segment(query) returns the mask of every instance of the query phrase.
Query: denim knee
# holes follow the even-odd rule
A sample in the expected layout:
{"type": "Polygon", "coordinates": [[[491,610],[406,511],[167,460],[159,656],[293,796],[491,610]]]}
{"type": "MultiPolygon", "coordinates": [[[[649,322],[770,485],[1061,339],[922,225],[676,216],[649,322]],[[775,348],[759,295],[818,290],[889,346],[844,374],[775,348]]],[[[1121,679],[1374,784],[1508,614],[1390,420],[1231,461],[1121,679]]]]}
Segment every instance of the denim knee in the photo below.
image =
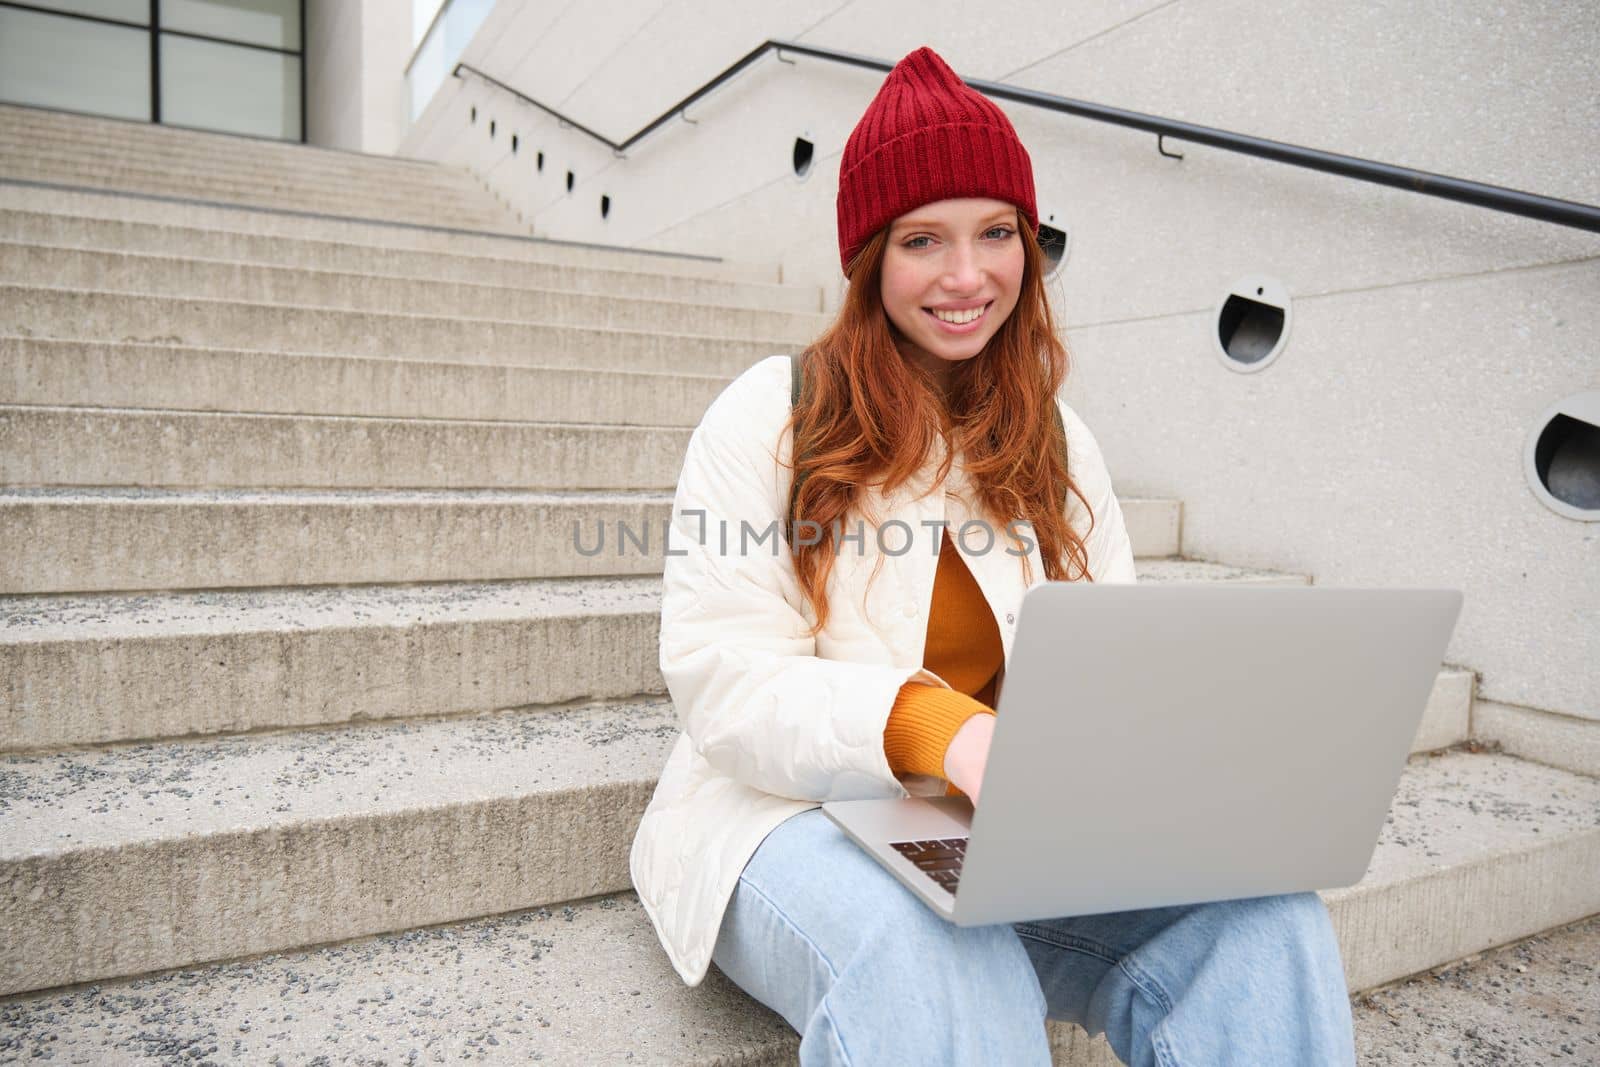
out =
{"type": "MultiPolygon", "coordinates": [[[[928,996],[939,996],[967,1003],[992,995],[997,1010],[1030,1012],[1042,1020],[1046,1009],[1035,971],[1015,931],[1007,923],[963,928],[944,919],[907,893],[866,917],[858,952],[876,961],[874,967],[886,976],[898,973],[906,984],[922,987],[928,996]]],[[[949,1010],[960,1010],[959,1004],[948,1004],[949,1010]]]]}
{"type": "Polygon", "coordinates": [[[1317,892],[1303,892],[1256,898],[1241,902],[1249,905],[1249,919],[1251,923],[1270,927],[1284,946],[1301,946],[1310,956],[1321,957],[1330,946],[1337,952],[1337,943],[1326,906],[1317,892]]]}
{"type": "Polygon", "coordinates": [[[855,1062],[910,1062],[965,1065],[998,1062],[1021,1065],[1049,1063],[1045,1000],[1035,970],[1017,935],[1008,924],[961,928],[939,917],[907,893],[904,900],[864,918],[865,927],[855,952],[842,964],[839,979],[827,1001],[831,1019],[844,1046],[856,1053],[855,1062]]]}
{"type": "Polygon", "coordinates": [[[1010,925],[959,928],[937,915],[820,814],[808,812],[793,818],[768,837],[739,880],[713,954],[717,966],[739,986],[785,1018],[802,1036],[802,1063],[859,1064],[894,1062],[958,1065],[995,1063],[1048,1065],[1044,997],[1029,958],[1010,925]]]}

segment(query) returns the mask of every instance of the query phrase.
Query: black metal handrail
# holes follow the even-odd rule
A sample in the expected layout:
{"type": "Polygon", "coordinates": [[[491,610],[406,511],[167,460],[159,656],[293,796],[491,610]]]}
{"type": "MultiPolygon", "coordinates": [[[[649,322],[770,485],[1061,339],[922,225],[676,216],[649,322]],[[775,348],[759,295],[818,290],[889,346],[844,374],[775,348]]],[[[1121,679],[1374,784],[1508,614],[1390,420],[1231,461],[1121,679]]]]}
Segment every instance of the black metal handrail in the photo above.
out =
{"type": "MultiPolygon", "coordinates": [[[[1158,135],[1158,150],[1168,156],[1160,140],[1167,136],[1283,163],[1594,232],[1600,232],[1600,207],[1295,145],[978,79],[964,79],[967,85],[987,96],[1150,132],[1158,135]]],[[[467,63],[458,63],[451,74],[458,79],[464,71],[496,86],[621,154],[680,115],[687,120],[688,108],[772,50],[785,63],[784,52],[879,71],[890,71],[894,64],[881,59],[770,38],[676,103],[620,144],[467,63]]]]}

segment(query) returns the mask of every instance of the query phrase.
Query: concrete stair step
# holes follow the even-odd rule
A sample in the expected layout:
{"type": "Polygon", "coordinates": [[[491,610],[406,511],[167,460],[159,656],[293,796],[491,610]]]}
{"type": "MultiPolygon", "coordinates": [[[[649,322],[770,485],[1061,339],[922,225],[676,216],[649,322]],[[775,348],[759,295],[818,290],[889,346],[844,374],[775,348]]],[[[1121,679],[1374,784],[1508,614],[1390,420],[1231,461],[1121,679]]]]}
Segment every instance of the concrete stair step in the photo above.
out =
{"type": "Polygon", "coordinates": [[[0,142],[11,154],[60,161],[86,167],[133,167],[180,170],[191,174],[252,177],[263,173],[331,185],[399,189],[485,196],[485,185],[465,168],[448,164],[395,157],[380,157],[341,153],[331,160],[321,152],[295,152],[278,159],[254,158],[228,151],[232,144],[176,145],[104,144],[49,132],[9,127],[0,119],[0,142]]]}
{"type": "Polygon", "coordinates": [[[175,199],[144,195],[130,195],[82,187],[33,185],[0,178],[0,209],[169,227],[200,228],[243,234],[283,237],[303,241],[348,243],[388,251],[402,250],[448,256],[467,256],[612,270],[669,273],[682,277],[768,284],[781,282],[780,270],[770,263],[750,263],[660,251],[633,250],[531,237],[525,225],[509,223],[491,228],[492,232],[468,232],[389,221],[323,216],[226,204],[199,199],[175,199]]]}
{"type": "Polygon", "coordinates": [[[642,298],[628,293],[575,292],[234,263],[223,261],[0,243],[0,283],[188,298],[243,299],[261,303],[562,325],[691,332],[741,338],[780,337],[804,344],[828,324],[820,314],[642,298]]]}
{"type": "Polygon", "coordinates": [[[207,589],[661,574],[664,531],[671,512],[672,492],[406,490],[264,491],[59,490],[0,490],[0,526],[17,549],[0,558],[0,588],[9,593],[207,589]]]}
{"type": "Polygon", "coordinates": [[[1600,929],[1600,915],[1359,996],[1353,1006],[1358,1059],[1361,1063],[1394,1067],[1418,1067],[1449,1062],[1509,1067],[1567,1063],[1600,1063],[1600,929]]]}
{"type": "Polygon", "coordinates": [[[224,180],[175,172],[143,172],[128,170],[98,175],[91,169],[58,164],[49,160],[11,157],[0,168],[0,175],[15,180],[89,186],[120,192],[144,193],[230,202],[248,206],[471,228],[501,228],[519,223],[514,213],[492,200],[473,202],[454,197],[437,202],[429,197],[418,196],[408,200],[379,193],[369,198],[355,191],[331,190],[266,178],[252,182],[224,180]]]}
{"type": "Polygon", "coordinates": [[[8,1055],[132,1067],[183,1062],[290,1064],[476,1062],[490,1064],[673,1064],[682,1067],[793,1067],[799,1041],[781,1018],[752,1000],[714,969],[700,986],[689,989],[672,972],[633,893],[460,924],[433,927],[312,950],[0,1000],[0,1026],[8,1055]]]}
{"type": "Polygon", "coordinates": [[[394,156],[384,156],[260,138],[9,105],[0,105],[0,143],[15,151],[33,145],[64,146],[116,155],[143,153],[155,158],[208,160],[223,156],[264,168],[293,168],[316,172],[368,175],[375,179],[446,174],[465,177],[465,172],[433,162],[394,156]]]}
{"type": "Polygon", "coordinates": [[[56,407],[0,406],[0,483],[12,488],[45,486],[279,488],[485,488],[642,489],[674,487],[691,432],[688,428],[430,419],[386,419],[56,407]]]}
{"type": "MultiPolygon", "coordinates": [[[[5,758],[11,810],[0,840],[0,876],[11,932],[0,969],[6,991],[36,989],[259,953],[531,907],[628,888],[626,848],[678,728],[668,701],[640,701],[354,728],[332,733],[278,734],[5,758]]],[[[1370,867],[1358,885],[1323,892],[1341,942],[1349,988],[1366,989],[1600,912],[1600,885],[1590,876],[1600,858],[1600,782],[1504,756],[1456,751],[1414,758],[1406,767],[1370,867]]],[[[660,952],[635,912],[634,967],[642,973],[660,952]]],[[[661,958],[655,990],[675,981],[661,958]]],[[[592,972],[578,971],[556,984],[570,988],[592,972]]]]}
{"type": "Polygon", "coordinates": [[[578,367],[636,372],[711,375],[732,378],[768,355],[796,350],[796,341],[784,339],[739,339],[655,330],[629,330],[304,307],[240,301],[166,297],[0,284],[0,334],[61,340],[161,344],[298,354],[344,355],[502,366],[578,367]]]}
{"type": "Polygon", "coordinates": [[[658,664],[660,577],[633,577],[162,593],[0,597],[0,750],[37,749],[102,742],[447,714],[665,691],[658,664]]]}
{"type": "MultiPolygon", "coordinates": [[[[0,1017],[17,1057],[62,1055],[72,1062],[158,1063],[212,1057],[228,1062],[340,1060],[377,1051],[395,1062],[651,1062],[691,1065],[787,1065],[795,1063],[798,1041],[781,1018],[745,996],[713,968],[702,985],[690,990],[670,972],[634,895],[622,893],[567,905],[353,941],[334,946],[73,989],[22,995],[0,1002],[0,1017]]],[[[1353,1000],[1358,1060],[1364,1064],[1416,1067],[1450,1061],[1503,1065],[1586,1061],[1599,1045],[1591,961],[1600,949],[1600,922],[1591,919],[1353,1000]]],[[[1054,1062],[1062,1067],[1119,1067],[1107,1044],[1068,1024],[1050,1023],[1054,1062]]]]}
{"type": "MultiPolygon", "coordinates": [[[[0,490],[0,528],[6,531],[13,550],[0,558],[0,592],[16,594],[491,580],[661,573],[673,492],[594,492],[419,490],[263,491],[241,490],[167,491],[142,488],[126,490],[0,490]]],[[[1121,502],[1138,557],[1175,554],[1178,502],[1128,499],[1121,502]]]]}
{"type": "MultiPolygon", "coordinates": [[[[427,584],[0,597],[0,751],[454,713],[665,691],[659,671],[660,578],[637,576],[427,584]]],[[[1418,740],[1425,748],[1441,747],[1465,739],[1473,688],[1470,673],[1446,670],[1437,683],[1418,740]]],[[[1183,561],[1141,560],[1138,565],[1141,581],[1237,581],[1304,584],[1305,578],[1183,561]]]]}
{"type": "Polygon", "coordinates": [[[259,165],[217,153],[173,155],[160,150],[108,151],[61,142],[24,138],[10,140],[5,171],[23,174],[34,167],[62,173],[76,183],[114,186],[174,180],[226,189],[254,189],[280,194],[298,192],[308,197],[370,198],[377,202],[398,203],[407,197],[431,198],[439,204],[478,209],[501,206],[490,191],[468,172],[445,166],[427,172],[405,167],[397,171],[340,172],[296,165],[259,165]]]}
{"type": "Polygon", "coordinates": [[[615,891],[627,883],[627,848],[678,728],[670,702],[658,698],[557,709],[546,708],[437,720],[2,758],[9,810],[0,837],[0,895],[9,934],[0,955],[0,993],[406,928],[615,891]],[[107,911],[113,898],[130,905],[119,920],[107,911]]]}
{"type": "Polygon", "coordinates": [[[65,341],[0,336],[0,404],[399,418],[430,418],[557,423],[580,411],[593,424],[693,427],[731,378],[716,376],[418,361],[364,357],[295,355],[159,344],[65,341]]]}
{"type": "Polygon", "coordinates": [[[821,310],[821,293],[814,287],[741,283],[663,273],[660,263],[653,272],[530,262],[506,258],[426,252],[184,226],[102,219],[93,217],[0,209],[0,241],[114,252],[183,257],[376,276],[576,292],[623,294],[636,298],[814,313],[821,310]]]}

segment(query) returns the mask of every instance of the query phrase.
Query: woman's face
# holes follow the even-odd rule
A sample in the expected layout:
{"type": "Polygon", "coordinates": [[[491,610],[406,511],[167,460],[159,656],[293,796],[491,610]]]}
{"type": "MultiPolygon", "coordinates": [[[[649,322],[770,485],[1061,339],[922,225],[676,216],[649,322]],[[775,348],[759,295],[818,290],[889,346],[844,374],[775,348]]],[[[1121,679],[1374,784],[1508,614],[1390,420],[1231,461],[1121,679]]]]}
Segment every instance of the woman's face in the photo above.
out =
{"type": "Polygon", "coordinates": [[[903,355],[939,375],[981,352],[1016,306],[1024,271],[1023,239],[1017,232],[1017,209],[1010,203],[992,199],[963,198],[939,201],[922,206],[891,222],[882,268],[881,298],[888,317],[897,330],[896,344],[903,355]]]}

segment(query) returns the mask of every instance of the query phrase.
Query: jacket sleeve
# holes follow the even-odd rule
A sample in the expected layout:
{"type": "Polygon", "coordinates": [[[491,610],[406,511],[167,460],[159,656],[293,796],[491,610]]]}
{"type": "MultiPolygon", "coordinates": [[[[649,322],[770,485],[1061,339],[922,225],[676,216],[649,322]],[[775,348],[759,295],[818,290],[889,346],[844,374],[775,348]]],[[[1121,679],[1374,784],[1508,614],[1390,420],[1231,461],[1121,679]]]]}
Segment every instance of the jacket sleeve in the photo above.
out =
{"type": "Polygon", "coordinates": [[[675,495],[665,562],[659,663],[682,727],[697,754],[719,772],[747,786],[787,798],[814,801],[904,796],[883,750],[883,729],[901,684],[915,677],[939,686],[946,683],[918,667],[820,658],[800,609],[803,599],[779,526],[787,513],[787,471],[777,465],[778,430],[787,414],[787,361],[780,379],[748,370],[716,399],[691,437],[675,495]],[[771,527],[773,536],[755,541],[771,527]]]}
{"type": "Polygon", "coordinates": [[[1067,404],[1059,401],[1068,442],[1068,458],[1070,473],[1092,510],[1093,527],[1083,501],[1074,494],[1069,494],[1067,514],[1069,523],[1081,536],[1087,529],[1086,548],[1090,573],[1096,582],[1135,583],[1136,574],[1131,543],[1103,456],[1096,440],[1085,423],[1067,404]]]}

